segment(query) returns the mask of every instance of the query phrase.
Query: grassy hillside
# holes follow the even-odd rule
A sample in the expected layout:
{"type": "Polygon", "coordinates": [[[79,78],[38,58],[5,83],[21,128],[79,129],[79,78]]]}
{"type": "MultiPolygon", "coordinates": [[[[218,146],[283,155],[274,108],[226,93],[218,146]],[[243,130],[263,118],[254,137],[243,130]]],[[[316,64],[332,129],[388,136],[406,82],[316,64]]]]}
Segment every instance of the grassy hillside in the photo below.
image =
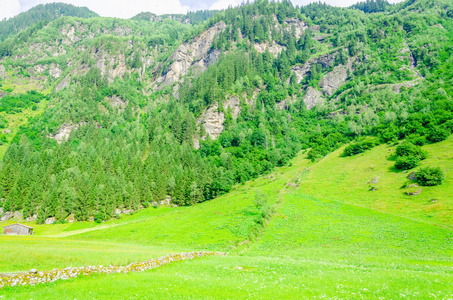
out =
{"type": "MultiPolygon", "coordinates": [[[[4,288],[0,294],[8,299],[39,298],[45,297],[50,299],[73,298],[95,299],[104,298],[122,299],[165,298],[177,299],[200,298],[256,299],[264,297],[293,299],[298,298],[341,298],[394,299],[406,297],[413,299],[452,298],[453,272],[453,234],[449,219],[440,217],[448,214],[452,204],[449,197],[439,198],[451,189],[448,171],[446,182],[441,186],[424,190],[420,197],[437,197],[445,205],[432,207],[430,219],[425,212],[426,201],[415,200],[408,205],[394,206],[399,201],[408,202],[400,188],[406,174],[395,172],[385,157],[393,147],[380,146],[358,156],[346,158],[340,156],[341,149],[317,163],[310,163],[303,154],[291,161],[291,165],[279,169],[274,173],[276,180],[261,178],[238,187],[231,193],[215,200],[186,208],[147,209],[132,216],[98,225],[83,223],[37,226],[37,236],[24,238],[1,237],[2,262],[13,259],[15,249],[25,244],[42,250],[30,252],[35,261],[39,258],[38,269],[88,264],[117,263],[177,251],[210,249],[230,252],[227,257],[215,257],[184,262],[146,272],[123,275],[99,275],[31,287],[4,288]],[[257,189],[264,191],[275,205],[276,211],[271,220],[256,227],[259,214],[252,202],[257,189]],[[334,189],[338,174],[325,171],[341,163],[345,166],[339,169],[344,176],[342,188],[334,189]],[[367,191],[368,175],[381,177],[376,192],[367,191]],[[299,187],[287,186],[287,182],[294,182],[301,178],[299,187]],[[259,228],[260,233],[250,239],[253,228],[259,228]],[[374,165],[374,173],[367,172],[368,163],[374,165]],[[358,197],[350,196],[354,190],[358,197]],[[95,251],[88,250],[94,246],[95,251]]],[[[442,143],[424,147],[431,155],[425,164],[434,165],[435,160],[447,170],[452,168],[451,158],[437,155],[453,146],[453,139],[442,143]]],[[[22,265],[25,270],[32,267],[31,259],[22,265]]],[[[9,270],[8,264],[2,264],[1,271],[9,270]]]]}
{"type": "Polygon", "coordinates": [[[394,153],[397,146],[381,145],[371,150],[353,157],[342,157],[343,148],[332,153],[315,165],[309,167],[301,177],[301,189],[303,193],[330,200],[337,200],[391,214],[450,228],[453,228],[453,180],[453,136],[447,140],[439,143],[427,145],[422,147],[428,154],[428,158],[422,162],[422,166],[441,167],[446,175],[443,185],[433,187],[415,188],[418,190],[423,189],[421,195],[409,196],[405,193],[412,189],[402,187],[407,183],[416,183],[408,179],[408,175],[414,170],[403,172],[394,168],[394,153]],[[371,184],[374,178],[379,181],[375,184],[371,184]],[[378,190],[371,191],[370,186],[378,190]]]}

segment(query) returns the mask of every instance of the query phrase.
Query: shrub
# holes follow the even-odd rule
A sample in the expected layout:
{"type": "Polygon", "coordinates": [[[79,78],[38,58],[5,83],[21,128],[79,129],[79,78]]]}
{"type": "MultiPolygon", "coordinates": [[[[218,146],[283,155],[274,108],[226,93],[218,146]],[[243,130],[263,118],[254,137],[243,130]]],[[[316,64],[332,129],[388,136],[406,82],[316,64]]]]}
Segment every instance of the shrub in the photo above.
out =
{"type": "Polygon", "coordinates": [[[438,126],[434,126],[429,130],[427,139],[432,143],[434,143],[442,141],[447,139],[450,133],[446,130],[438,126]]]}
{"type": "Polygon", "coordinates": [[[409,142],[413,144],[418,146],[422,146],[426,144],[426,137],[418,135],[419,134],[411,134],[405,139],[409,142]]]}
{"type": "Polygon", "coordinates": [[[351,156],[364,152],[364,150],[361,144],[350,144],[345,148],[344,153],[343,151],[344,156],[351,156]]]}
{"type": "Polygon", "coordinates": [[[426,168],[422,168],[417,172],[415,174],[418,183],[422,186],[434,186],[442,184],[442,182],[444,178],[444,174],[440,167],[424,167],[426,168]]]}
{"type": "Polygon", "coordinates": [[[395,167],[398,169],[403,170],[407,170],[412,169],[416,167],[420,164],[420,160],[418,157],[412,156],[401,156],[403,157],[398,157],[395,163],[395,167]]]}
{"type": "Polygon", "coordinates": [[[101,213],[97,213],[99,214],[94,215],[94,221],[97,223],[102,223],[103,219],[103,215],[101,213]]]}
{"type": "Polygon", "coordinates": [[[420,148],[420,146],[417,146],[407,141],[406,141],[399,145],[396,149],[396,156],[402,157],[407,156],[415,157],[419,159],[419,160],[423,160],[427,158],[427,153],[420,148]]]}

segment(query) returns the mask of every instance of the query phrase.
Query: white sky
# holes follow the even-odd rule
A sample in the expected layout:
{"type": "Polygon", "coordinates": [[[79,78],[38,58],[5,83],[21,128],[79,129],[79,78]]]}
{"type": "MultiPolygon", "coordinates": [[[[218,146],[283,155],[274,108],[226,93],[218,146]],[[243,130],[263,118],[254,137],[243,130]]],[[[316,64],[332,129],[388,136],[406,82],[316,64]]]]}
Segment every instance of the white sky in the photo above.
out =
{"type": "MultiPolygon", "coordinates": [[[[242,0],[158,0],[66,0],[61,0],[57,2],[69,3],[78,6],[85,6],[102,16],[108,17],[129,18],[141,12],[151,12],[156,14],[177,13],[185,13],[189,10],[208,9],[224,9],[231,5],[234,6],[240,4],[242,0]]],[[[0,0],[0,20],[14,16],[29,9],[34,6],[45,3],[56,2],[55,0],[0,0]]],[[[360,1],[356,0],[323,0],[323,2],[336,6],[349,6],[360,1]]],[[[296,5],[305,5],[311,2],[317,2],[317,0],[291,0],[296,5]]],[[[391,3],[401,2],[404,0],[390,0],[391,3]]]]}

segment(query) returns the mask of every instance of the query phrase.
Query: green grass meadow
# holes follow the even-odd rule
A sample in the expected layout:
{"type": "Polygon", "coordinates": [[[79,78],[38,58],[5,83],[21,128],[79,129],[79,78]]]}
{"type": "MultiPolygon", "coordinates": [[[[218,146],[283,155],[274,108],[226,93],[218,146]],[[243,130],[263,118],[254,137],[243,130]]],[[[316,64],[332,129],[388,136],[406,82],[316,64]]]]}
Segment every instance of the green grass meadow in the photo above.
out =
{"type": "Polygon", "coordinates": [[[97,225],[90,223],[43,225],[36,226],[36,235],[29,237],[12,237],[0,236],[0,272],[26,271],[31,268],[46,270],[71,266],[125,264],[175,252],[205,250],[230,252],[226,257],[211,257],[181,262],[141,273],[98,275],[27,287],[6,287],[0,291],[0,299],[296,299],[453,299],[453,249],[452,212],[453,138],[441,143],[423,147],[430,154],[424,165],[443,167],[447,177],[442,186],[425,188],[419,196],[406,196],[402,187],[408,174],[394,170],[391,155],[396,146],[382,145],[357,156],[345,158],[341,156],[342,148],[316,163],[310,163],[301,154],[288,165],[275,171],[275,180],[262,178],[237,187],[230,193],[212,201],[190,207],[147,209],[131,215],[97,225]],[[252,203],[257,190],[262,190],[277,210],[269,221],[259,222],[260,212],[252,203]],[[377,191],[370,191],[368,181],[378,176],[377,191]],[[300,183],[297,188],[285,185],[298,179],[300,183]]]}

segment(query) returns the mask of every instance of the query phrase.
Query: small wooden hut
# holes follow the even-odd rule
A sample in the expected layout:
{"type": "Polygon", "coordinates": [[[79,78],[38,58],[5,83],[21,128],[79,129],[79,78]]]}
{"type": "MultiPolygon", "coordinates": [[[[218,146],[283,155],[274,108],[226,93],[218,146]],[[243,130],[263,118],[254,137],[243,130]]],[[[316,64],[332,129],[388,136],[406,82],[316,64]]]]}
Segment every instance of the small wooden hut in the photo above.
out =
{"type": "Polygon", "coordinates": [[[22,224],[16,223],[18,224],[13,224],[6,226],[3,227],[3,234],[6,235],[32,235],[33,233],[33,227],[30,227],[22,224]]]}

